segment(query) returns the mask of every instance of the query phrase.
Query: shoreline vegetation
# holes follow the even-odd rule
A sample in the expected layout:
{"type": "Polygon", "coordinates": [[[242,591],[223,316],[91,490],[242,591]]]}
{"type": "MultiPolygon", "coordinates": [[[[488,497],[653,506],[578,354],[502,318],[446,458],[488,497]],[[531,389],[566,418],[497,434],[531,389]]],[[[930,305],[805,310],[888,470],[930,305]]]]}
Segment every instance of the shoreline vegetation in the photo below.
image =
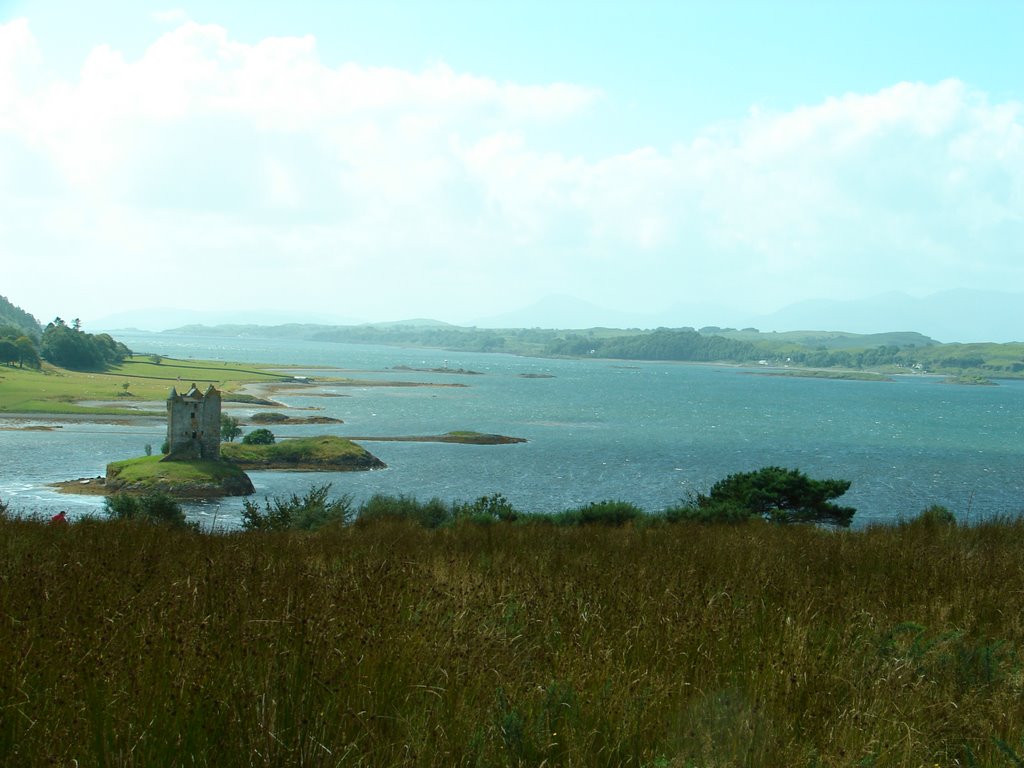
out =
{"type": "Polygon", "coordinates": [[[761,523],[640,527],[462,524],[435,530],[389,517],[307,533],[291,531],[206,535],[133,521],[88,520],[62,526],[0,516],[2,602],[0,642],[8,662],[0,679],[0,764],[101,764],[241,766],[568,765],[617,766],[1019,765],[1024,754],[1024,626],[1007,597],[1024,592],[1024,521],[1008,519],[961,527],[917,520],[847,532],[761,523]]]}

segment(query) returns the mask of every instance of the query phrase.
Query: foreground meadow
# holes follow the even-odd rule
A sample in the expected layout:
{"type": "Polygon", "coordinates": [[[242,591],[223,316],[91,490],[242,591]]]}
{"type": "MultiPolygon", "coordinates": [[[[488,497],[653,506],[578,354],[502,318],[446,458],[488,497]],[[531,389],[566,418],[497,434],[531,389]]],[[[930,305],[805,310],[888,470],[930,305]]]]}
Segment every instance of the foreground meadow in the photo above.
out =
{"type": "Polygon", "coordinates": [[[0,764],[15,766],[293,766],[887,766],[1020,765],[1024,751],[1024,669],[1021,665],[1024,523],[1006,522],[963,528],[917,525],[840,532],[764,524],[562,528],[536,524],[462,525],[436,530],[387,521],[299,533],[206,535],[134,523],[85,522],[63,527],[0,519],[0,764]]]}

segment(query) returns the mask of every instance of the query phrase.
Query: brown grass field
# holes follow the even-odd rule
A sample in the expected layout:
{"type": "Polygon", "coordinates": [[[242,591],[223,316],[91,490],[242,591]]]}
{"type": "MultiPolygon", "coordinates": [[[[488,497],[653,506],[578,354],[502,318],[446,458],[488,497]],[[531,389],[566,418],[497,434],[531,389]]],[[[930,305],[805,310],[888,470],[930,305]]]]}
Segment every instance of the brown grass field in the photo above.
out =
{"type": "Polygon", "coordinates": [[[1024,622],[1024,523],[1011,520],[965,527],[904,525],[843,532],[768,524],[561,528],[538,524],[459,525],[437,530],[386,522],[330,528],[317,533],[207,535],[140,524],[91,521],[60,527],[24,520],[0,519],[0,760],[3,766],[711,766],[1024,766],[1024,622]]]}

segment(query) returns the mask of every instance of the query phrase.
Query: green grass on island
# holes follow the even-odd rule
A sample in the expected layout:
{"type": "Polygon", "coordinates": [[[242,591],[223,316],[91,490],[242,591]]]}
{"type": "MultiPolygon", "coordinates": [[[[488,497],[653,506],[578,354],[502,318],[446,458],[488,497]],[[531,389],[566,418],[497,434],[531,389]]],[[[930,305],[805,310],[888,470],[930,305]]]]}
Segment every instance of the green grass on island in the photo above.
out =
{"type": "Polygon", "coordinates": [[[245,468],[262,469],[329,469],[333,471],[376,469],[385,467],[384,463],[360,446],[347,439],[335,436],[317,436],[282,440],[268,445],[236,443],[221,443],[221,458],[245,468]]]}
{"type": "MultiPolygon", "coordinates": [[[[224,461],[162,461],[162,456],[146,456],[111,463],[107,465],[106,492],[127,491],[142,493],[159,490],[178,496],[242,495],[252,492],[252,484],[245,472],[237,465],[224,461]]],[[[64,486],[69,490],[75,490],[72,483],[64,486]]]]}
{"type": "Polygon", "coordinates": [[[14,766],[376,766],[575,766],[655,768],[821,766],[1020,766],[1024,760],[1024,623],[1016,598],[1024,592],[1024,522],[1002,521],[963,527],[909,524],[840,532],[768,523],[561,528],[545,524],[466,524],[435,530],[389,521],[329,527],[318,533],[246,533],[207,535],[143,524],[95,521],[60,526],[0,518],[0,654],[0,764],[14,766]]]}

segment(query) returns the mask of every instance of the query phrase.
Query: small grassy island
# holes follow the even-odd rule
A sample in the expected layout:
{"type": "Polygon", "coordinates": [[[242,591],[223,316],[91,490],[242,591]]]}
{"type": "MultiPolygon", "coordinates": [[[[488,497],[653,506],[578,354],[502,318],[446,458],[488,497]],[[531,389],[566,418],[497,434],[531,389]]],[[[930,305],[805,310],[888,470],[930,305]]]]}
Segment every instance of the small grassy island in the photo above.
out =
{"type": "Polygon", "coordinates": [[[222,459],[238,467],[254,469],[266,469],[340,471],[357,471],[387,468],[384,462],[350,440],[335,436],[316,436],[314,437],[289,439],[270,444],[223,443],[221,447],[222,459]]]}
{"type": "Polygon", "coordinates": [[[867,381],[889,382],[893,381],[892,377],[880,373],[864,371],[805,369],[788,369],[780,370],[750,371],[754,375],[789,378],[806,378],[840,380],[867,381]]]}
{"type": "Polygon", "coordinates": [[[473,445],[502,445],[528,442],[525,438],[513,437],[496,434],[490,434],[463,430],[449,432],[439,435],[409,436],[365,436],[355,437],[350,439],[363,441],[394,442],[427,442],[450,443],[473,445]]]}
{"type": "Polygon", "coordinates": [[[109,492],[149,492],[159,490],[176,497],[194,497],[199,498],[226,495],[248,495],[255,491],[250,479],[240,467],[227,461],[161,461],[161,456],[147,456],[107,464],[106,485],[109,492]]]}
{"type": "Polygon", "coordinates": [[[961,375],[951,376],[941,380],[941,383],[964,386],[999,386],[987,376],[980,375],[962,374],[961,375]]]}
{"type": "Polygon", "coordinates": [[[136,493],[141,494],[159,491],[177,498],[206,498],[252,494],[256,491],[244,469],[260,469],[318,471],[361,471],[386,468],[386,464],[369,452],[349,440],[333,436],[317,436],[289,440],[267,445],[225,443],[221,444],[221,461],[165,461],[162,456],[149,456],[114,462],[107,465],[105,477],[87,478],[53,484],[65,493],[90,494],[136,493]]]}
{"type": "Polygon", "coordinates": [[[155,492],[162,492],[177,498],[208,498],[254,494],[254,488],[248,475],[237,465],[223,461],[162,461],[162,456],[157,455],[112,462],[106,466],[106,476],[54,483],[54,487],[66,493],[101,495],[120,493],[144,494],[155,492]]]}

